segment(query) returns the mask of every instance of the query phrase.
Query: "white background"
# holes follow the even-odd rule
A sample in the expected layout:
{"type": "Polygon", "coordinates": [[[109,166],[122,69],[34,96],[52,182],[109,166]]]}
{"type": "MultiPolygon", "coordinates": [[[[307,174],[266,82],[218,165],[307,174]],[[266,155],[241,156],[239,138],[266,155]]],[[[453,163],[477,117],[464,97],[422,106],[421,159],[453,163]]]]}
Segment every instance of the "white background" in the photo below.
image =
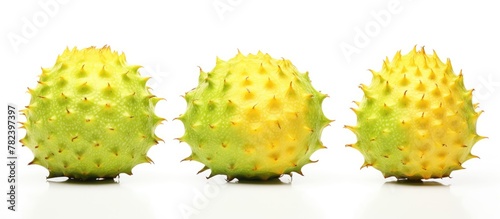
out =
{"type": "MultiPolygon", "coordinates": [[[[40,166],[26,166],[34,156],[28,148],[20,148],[18,213],[9,213],[5,204],[0,205],[2,218],[182,218],[184,214],[192,213],[191,218],[479,218],[500,218],[500,142],[498,133],[500,84],[499,66],[500,38],[498,4],[494,1],[331,1],[265,0],[75,1],[36,0],[32,1],[1,1],[0,6],[0,24],[1,104],[5,107],[10,102],[22,107],[29,103],[28,87],[34,87],[42,67],[51,67],[66,46],[81,48],[108,45],[114,50],[126,53],[128,62],[144,66],[142,73],[153,77],[149,84],[156,95],[168,99],[157,104],[157,114],[169,120],[157,129],[157,134],[166,141],[153,147],[148,154],[156,164],[142,164],[133,169],[134,176],[121,175],[119,183],[74,183],[47,181],[48,172],[40,166]],[[223,182],[224,176],[207,180],[208,172],[196,175],[202,165],[195,162],[178,162],[190,154],[189,145],[172,140],[184,133],[183,123],[172,119],[184,112],[186,105],[180,95],[196,86],[199,66],[208,72],[214,67],[216,55],[225,60],[232,58],[238,50],[245,54],[263,51],[274,57],[289,59],[302,72],[309,71],[314,86],[331,97],[324,101],[323,109],[328,118],[337,120],[324,130],[322,140],[329,149],[316,152],[312,157],[320,162],[303,167],[304,176],[283,177],[280,182],[256,184],[223,182]],[[434,49],[443,60],[450,57],[456,73],[462,68],[467,89],[475,88],[475,100],[485,112],[478,121],[478,134],[490,137],[476,144],[472,152],[482,158],[465,162],[466,169],[452,173],[452,178],[432,180],[421,184],[397,184],[393,178],[384,179],[378,171],[372,168],[359,169],[364,159],[359,152],[343,145],[355,142],[355,136],[342,126],[356,124],[356,118],[349,108],[355,105],[350,101],[362,99],[359,83],[370,83],[371,75],[366,69],[380,70],[384,57],[391,58],[399,49],[405,55],[415,45],[424,46],[429,53],[434,49]],[[355,54],[344,54],[340,46],[348,44],[356,48],[355,54]],[[55,1],[56,6],[44,11],[42,4],[55,1]]],[[[7,191],[7,167],[1,168],[1,192],[7,191]]],[[[2,120],[2,133],[6,133],[5,111],[2,120]]],[[[6,150],[1,149],[2,165],[6,150]]]]}

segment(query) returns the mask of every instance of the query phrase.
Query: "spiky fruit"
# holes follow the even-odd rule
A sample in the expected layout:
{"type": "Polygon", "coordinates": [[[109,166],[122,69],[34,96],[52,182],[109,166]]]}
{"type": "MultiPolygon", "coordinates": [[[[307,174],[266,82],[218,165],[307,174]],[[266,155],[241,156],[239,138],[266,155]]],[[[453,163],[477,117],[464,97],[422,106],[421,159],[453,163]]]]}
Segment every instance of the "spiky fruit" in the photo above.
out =
{"type": "Polygon", "coordinates": [[[63,176],[76,179],[114,178],[121,173],[131,174],[132,168],[137,164],[151,162],[146,154],[150,147],[158,143],[159,138],[155,134],[155,128],[163,119],[154,114],[154,107],[160,99],[151,94],[146,86],[146,82],[150,78],[141,77],[138,71],[140,66],[127,64],[125,55],[112,51],[106,46],[101,49],[92,47],[81,50],[75,48],[71,50],[67,49],[58,57],[54,67],[47,69],[42,68],[42,72],[36,88],[28,90],[31,95],[31,102],[23,111],[26,117],[26,121],[23,125],[26,130],[26,136],[20,141],[34,153],[34,160],[29,164],[37,164],[47,168],[49,172],[49,178],[63,176]]]}
{"type": "Polygon", "coordinates": [[[373,79],[369,86],[364,85],[360,86],[364,93],[364,97],[358,109],[353,109],[357,116],[358,124],[354,127],[346,126],[356,134],[358,141],[350,146],[357,149],[363,154],[365,161],[362,167],[371,166],[381,171],[385,177],[394,176],[399,179],[415,180],[448,177],[452,171],[462,169],[462,163],[477,156],[471,155],[471,149],[476,142],[483,138],[476,134],[476,122],[481,112],[474,111],[478,104],[472,104],[472,90],[465,90],[462,73],[457,76],[454,72],[449,59],[444,63],[438,58],[437,54],[427,55],[423,48],[417,52],[415,47],[409,54],[402,56],[399,50],[396,54],[391,63],[386,57],[381,72],[372,71],[373,79]]]}
{"type": "Polygon", "coordinates": [[[229,180],[236,178],[265,180],[294,172],[300,173],[303,166],[311,162],[309,158],[315,151],[323,147],[320,138],[323,128],[330,122],[322,112],[321,104],[326,95],[320,93],[313,88],[307,73],[299,73],[290,61],[284,59],[280,60],[273,59],[270,55],[259,52],[256,56],[250,53],[247,57],[239,53],[233,58],[227,61],[217,60],[215,68],[211,72],[205,73],[200,69],[199,83],[197,88],[185,94],[187,105],[187,111],[179,117],[185,127],[185,135],[178,140],[189,143],[193,152],[186,160],[196,160],[206,165],[200,172],[211,169],[210,177],[219,174],[226,175],[229,180]]]}

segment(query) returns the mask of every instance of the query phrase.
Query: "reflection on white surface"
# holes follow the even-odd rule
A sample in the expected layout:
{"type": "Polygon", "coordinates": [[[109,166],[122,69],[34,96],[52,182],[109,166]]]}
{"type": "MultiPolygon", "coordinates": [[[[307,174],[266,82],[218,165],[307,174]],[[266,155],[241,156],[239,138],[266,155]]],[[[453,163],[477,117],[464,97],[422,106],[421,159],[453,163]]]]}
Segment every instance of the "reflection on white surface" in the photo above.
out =
{"type": "Polygon", "coordinates": [[[153,218],[148,204],[144,202],[145,199],[131,190],[112,180],[104,181],[82,182],[75,181],[55,182],[48,182],[49,185],[47,190],[30,200],[34,206],[28,211],[23,212],[25,218],[70,218],[74,219],[103,218],[140,218],[142,219],[153,218]]]}
{"type": "Polygon", "coordinates": [[[470,216],[464,208],[461,200],[450,192],[450,186],[431,181],[421,182],[392,181],[384,183],[378,192],[367,205],[360,218],[392,218],[397,219],[406,218],[404,219],[438,218],[442,219],[447,218],[453,219],[470,218],[470,216]]]}
{"type": "Polygon", "coordinates": [[[284,183],[278,180],[267,182],[243,182],[229,183],[221,189],[219,195],[211,199],[206,208],[200,210],[198,214],[191,218],[319,218],[319,211],[307,196],[299,190],[295,189],[291,183],[284,183]]]}
{"type": "MultiPolygon", "coordinates": [[[[293,219],[297,218],[324,219],[336,218],[347,219],[372,219],[385,218],[410,219],[415,218],[460,219],[464,218],[485,219],[500,219],[498,207],[500,200],[499,177],[485,176],[481,174],[467,174],[470,178],[457,177],[453,179],[445,179],[434,182],[417,183],[385,182],[382,177],[373,178],[362,175],[333,175],[321,176],[312,174],[306,177],[296,177],[293,182],[286,181],[254,182],[224,182],[225,176],[217,176],[207,180],[203,177],[193,176],[189,174],[183,175],[153,174],[157,172],[155,166],[139,171],[138,175],[122,177],[119,184],[111,181],[99,182],[47,182],[41,177],[24,177],[21,185],[20,208],[23,218],[127,218],[135,219],[205,218],[280,218],[293,219]],[[193,209],[192,214],[183,214],[183,210],[193,209]]],[[[0,218],[19,218],[6,216],[0,214],[0,218]]]]}

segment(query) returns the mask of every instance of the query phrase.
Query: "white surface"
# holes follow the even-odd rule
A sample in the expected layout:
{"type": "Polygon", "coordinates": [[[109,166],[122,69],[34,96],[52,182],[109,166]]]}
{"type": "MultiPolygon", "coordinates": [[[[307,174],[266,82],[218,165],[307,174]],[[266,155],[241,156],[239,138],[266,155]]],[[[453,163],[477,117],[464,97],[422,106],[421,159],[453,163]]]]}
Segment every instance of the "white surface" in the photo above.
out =
{"type": "MultiPolygon", "coordinates": [[[[82,48],[94,45],[100,47],[107,44],[114,50],[125,52],[129,63],[143,65],[142,73],[153,77],[150,84],[155,94],[168,99],[157,104],[157,113],[169,120],[156,131],[166,142],[154,147],[148,153],[156,164],[134,167],[133,176],[122,175],[119,183],[78,184],[45,181],[48,171],[38,166],[26,166],[33,157],[28,148],[20,149],[19,212],[10,213],[1,205],[1,218],[182,218],[181,209],[193,212],[192,218],[479,218],[500,218],[500,170],[498,127],[500,104],[498,53],[500,49],[497,3],[493,1],[335,1],[260,0],[154,1],[70,1],[58,4],[57,11],[48,15],[39,4],[50,0],[31,1],[1,1],[0,6],[0,57],[2,61],[1,103],[13,102],[23,107],[30,101],[25,87],[34,87],[41,67],[51,67],[57,56],[66,46],[82,48]],[[324,101],[324,110],[327,117],[337,120],[324,130],[322,140],[329,149],[316,152],[312,157],[320,162],[304,167],[304,176],[294,175],[292,183],[285,176],[284,183],[247,184],[221,182],[222,176],[206,180],[207,173],[196,175],[202,164],[194,162],[178,162],[190,153],[189,146],[172,140],[183,133],[182,123],[172,119],[185,111],[185,104],[180,95],[196,86],[199,66],[208,71],[214,67],[216,55],[225,60],[234,56],[239,48],[245,54],[261,50],[276,58],[286,57],[301,71],[309,71],[314,86],[331,97],[324,101]],[[414,45],[425,46],[427,51],[435,50],[442,59],[451,58],[455,71],[464,70],[466,88],[475,88],[475,100],[485,112],[478,121],[478,133],[490,137],[474,145],[473,153],[481,157],[464,163],[466,170],[452,172],[452,179],[440,179],[418,185],[394,183],[392,178],[386,180],[373,168],[359,170],[363,160],[360,153],[343,145],[355,142],[355,136],[341,127],[346,124],[356,124],[355,115],[349,109],[352,100],[361,100],[362,92],[356,87],[371,80],[370,68],[379,70],[386,55],[392,57],[397,50],[407,53],[414,45]],[[366,41],[348,61],[340,48],[341,43],[353,44],[358,28],[363,31],[367,26],[372,27],[366,41]],[[8,39],[9,34],[21,35],[26,21],[38,17],[37,31],[26,37],[26,43],[16,47],[8,39]],[[372,14],[380,14],[390,10],[390,4],[398,5],[388,19],[379,22],[372,14]],[[231,9],[220,16],[212,5],[218,1],[231,9]]],[[[6,190],[6,167],[1,169],[1,192],[6,190]]],[[[0,151],[2,164],[5,157],[0,151]]]]}

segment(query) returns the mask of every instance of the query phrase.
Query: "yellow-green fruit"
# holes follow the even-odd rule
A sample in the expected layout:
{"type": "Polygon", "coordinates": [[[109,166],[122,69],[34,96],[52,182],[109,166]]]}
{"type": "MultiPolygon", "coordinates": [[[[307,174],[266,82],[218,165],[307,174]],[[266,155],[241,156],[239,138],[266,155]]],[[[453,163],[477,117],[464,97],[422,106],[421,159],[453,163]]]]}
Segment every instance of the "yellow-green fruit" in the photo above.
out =
{"type": "Polygon", "coordinates": [[[324,147],[320,140],[322,130],[330,122],[322,112],[321,104],[326,95],[320,93],[313,88],[307,73],[299,73],[289,60],[275,60],[267,54],[260,53],[245,56],[240,53],[228,61],[217,60],[215,68],[210,72],[206,73],[200,70],[199,85],[193,90],[185,94],[185,98],[188,106],[186,112],[179,117],[185,127],[185,134],[178,140],[186,142],[191,146],[192,154],[184,160],[196,160],[206,165],[200,172],[211,169],[211,176],[219,174],[226,175],[229,181],[234,178],[243,179],[258,179],[265,180],[294,172],[300,173],[303,166],[311,162],[309,158],[317,150],[324,147]]]}
{"type": "Polygon", "coordinates": [[[358,141],[350,146],[360,151],[366,159],[362,167],[371,166],[381,171],[385,177],[395,176],[396,178],[413,180],[448,177],[452,171],[461,169],[464,162],[475,157],[471,152],[473,145],[483,137],[476,134],[476,122],[481,112],[474,111],[478,104],[472,104],[472,90],[465,90],[462,74],[456,75],[453,70],[449,59],[444,64],[435,53],[427,56],[423,48],[417,52],[415,47],[409,54],[403,56],[398,51],[392,61],[386,59],[380,72],[372,71],[373,79],[369,86],[361,85],[364,95],[363,100],[357,104],[359,108],[353,109],[357,116],[358,125],[354,126],[346,126],[356,134],[358,141]]]}
{"type": "Polygon", "coordinates": [[[26,121],[23,125],[26,130],[26,136],[20,141],[34,153],[34,160],[29,164],[37,164],[47,168],[49,172],[49,178],[64,176],[71,178],[83,180],[101,178],[114,178],[120,173],[131,174],[132,167],[141,163],[152,162],[146,155],[150,147],[158,143],[159,138],[155,134],[155,128],[163,119],[155,115],[154,108],[156,104],[160,99],[149,92],[146,83],[149,78],[141,77],[138,71],[140,66],[126,64],[125,54],[111,51],[109,47],[105,46],[101,50],[94,47],[79,50],[75,48],[71,50],[67,49],[60,55],[52,68],[43,69],[36,88],[28,90],[31,95],[30,104],[23,111],[26,117],[26,121]]]}

